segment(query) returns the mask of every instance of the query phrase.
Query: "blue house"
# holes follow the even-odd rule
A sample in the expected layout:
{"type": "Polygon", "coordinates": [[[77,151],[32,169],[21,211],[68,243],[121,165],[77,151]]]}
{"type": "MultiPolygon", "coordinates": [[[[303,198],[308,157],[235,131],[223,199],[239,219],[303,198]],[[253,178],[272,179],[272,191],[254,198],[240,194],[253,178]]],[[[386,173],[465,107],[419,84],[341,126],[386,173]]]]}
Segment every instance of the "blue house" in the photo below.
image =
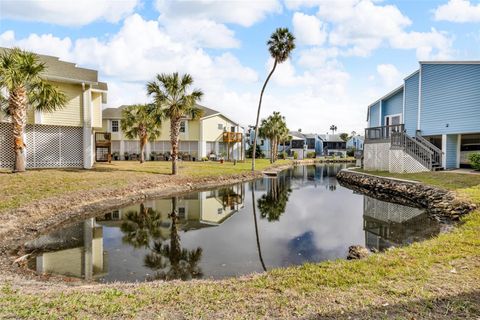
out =
{"type": "Polygon", "coordinates": [[[349,138],[346,143],[346,148],[348,149],[363,150],[364,141],[364,137],[359,135],[356,135],[349,138]]]}
{"type": "Polygon", "coordinates": [[[458,168],[462,165],[468,165],[468,153],[480,152],[480,61],[465,62],[455,61],[419,62],[419,69],[405,78],[403,84],[368,106],[367,120],[368,126],[365,131],[364,166],[366,170],[384,170],[392,172],[415,172],[442,169],[458,168]]]}
{"type": "MultiPolygon", "coordinates": [[[[271,143],[269,139],[259,137],[257,140],[257,144],[265,157],[269,157],[271,148],[271,143]]],[[[251,127],[250,127],[247,132],[246,147],[248,149],[250,149],[253,145],[254,140],[255,136],[255,130],[251,127]]]]}

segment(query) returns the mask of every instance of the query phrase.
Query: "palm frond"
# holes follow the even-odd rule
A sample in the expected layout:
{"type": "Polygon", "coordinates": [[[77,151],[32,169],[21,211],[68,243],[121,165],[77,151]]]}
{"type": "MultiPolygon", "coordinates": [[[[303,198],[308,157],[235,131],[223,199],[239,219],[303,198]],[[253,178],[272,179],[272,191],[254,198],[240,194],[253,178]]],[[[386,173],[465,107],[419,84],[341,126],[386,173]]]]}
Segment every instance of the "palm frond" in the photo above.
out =
{"type": "Polygon", "coordinates": [[[28,99],[30,104],[34,109],[45,112],[51,112],[60,109],[66,106],[67,100],[67,96],[55,86],[45,81],[41,80],[31,84],[30,89],[28,93],[28,99]]]}

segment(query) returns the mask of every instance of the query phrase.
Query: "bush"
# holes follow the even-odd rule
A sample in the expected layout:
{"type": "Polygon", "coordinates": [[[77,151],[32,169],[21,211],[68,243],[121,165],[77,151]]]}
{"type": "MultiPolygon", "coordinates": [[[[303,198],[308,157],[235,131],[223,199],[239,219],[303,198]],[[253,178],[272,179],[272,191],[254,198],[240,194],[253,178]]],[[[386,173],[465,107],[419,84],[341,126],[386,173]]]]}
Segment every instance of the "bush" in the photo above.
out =
{"type": "Polygon", "coordinates": [[[202,157],[202,161],[209,161],[209,158],[207,157],[202,157]]]}
{"type": "Polygon", "coordinates": [[[277,158],[282,160],[286,159],[286,156],[287,158],[286,152],[282,152],[278,154],[277,158]]]}
{"type": "Polygon", "coordinates": [[[476,170],[480,170],[480,153],[474,153],[469,155],[469,159],[472,167],[473,168],[476,170]]]}
{"type": "Polygon", "coordinates": [[[293,153],[293,157],[295,161],[296,160],[298,159],[298,154],[295,150],[293,153]]]}
{"type": "Polygon", "coordinates": [[[355,148],[351,148],[347,150],[347,156],[352,157],[353,157],[355,152],[355,148]]]}
{"type": "Polygon", "coordinates": [[[316,153],[314,152],[308,152],[306,156],[308,158],[312,158],[310,159],[316,158],[316,153]]]}
{"type": "MultiPolygon", "coordinates": [[[[256,159],[263,158],[264,158],[264,155],[260,148],[260,147],[257,143],[255,157],[256,159]]],[[[251,145],[249,149],[246,150],[246,155],[248,158],[252,158],[253,150],[253,145],[251,145]]]]}

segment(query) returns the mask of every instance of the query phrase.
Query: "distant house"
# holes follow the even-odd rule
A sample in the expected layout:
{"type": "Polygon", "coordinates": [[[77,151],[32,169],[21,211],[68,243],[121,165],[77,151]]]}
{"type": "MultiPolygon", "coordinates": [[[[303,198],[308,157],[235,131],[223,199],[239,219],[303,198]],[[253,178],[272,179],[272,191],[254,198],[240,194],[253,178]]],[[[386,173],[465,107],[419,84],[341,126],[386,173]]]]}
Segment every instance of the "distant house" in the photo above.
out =
{"type": "MultiPolygon", "coordinates": [[[[74,63],[62,61],[57,57],[42,55],[38,55],[40,61],[46,64],[46,72],[42,77],[67,95],[67,103],[65,107],[53,112],[42,112],[29,109],[27,114],[26,137],[26,168],[58,168],[62,167],[91,168],[95,160],[94,133],[102,129],[102,105],[107,102],[107,83],[98,81],[98,71],[77,67],[74,63]]],[[[12,125],[8,117],[2,117],[0,113],[0,168],[13,168],[14,160],[12,125]]],[[[0,54],[10,49],[0,48],[0,54]]]]}
{"type": "MultiPolygon", "coordinates": [[[[208,157],[212,159],[217,159],[223,155],[225,159],[238,160],[244,159],[244,128],[236,122],[217,111],[203,106],[198,105],[199,108],[203,110],[203,115],[199,120],[195,119],[186,118],[181,121],[180,127],[179,146],[180,158],[184,160],[198,160],[204,157],[208,157]]],[[[127,106],[122,106],[118,108],[108,108],[103,111],[103,130],[111,133],[112,147],[112,153],[121,160],[130,159],[135,159],[140,152],[140,145],[138,139],[127,139],[121,130],[121,111],[127,106]]],[[[164,120],[162,127],[162,131],[160,136],[157,140],[147,143],[145,151],[147,160],[153,159],[160,160],[166,160],[171,153],[170,130],[170,120],[164,120]]]]}
{"type": "Polygon", "coordinates": [[[341,139],[339,134],[321,134],[323,135],[319,135],[323,143],[323,154],[329,156],[341,156],[345,157],[347,152],[347,148],[346,143],[343,139],[341,139]]]}
{"type": "Polygon", "coordinates": [[[348,149],[363,150],[364,142],[364,137],[359,135],[357,135],[349,138],[346,143],[346,148],[348,149]]]}
{"type": "MultiPolygon", "coordinates": [[[[259,137],[257,140],[257,144],[261,151],[265,157],[269,157],[271,148],[271,143],[269,139],[259,137]]],[[[247,149],[251,148],[253,145],[255,134],[254,126],[251,126],[248,131],[247,134],[247,149]]]]}
{"type": "MultiPolygon", "coordinates": [[[[285,151],[291,156],[296,151],[299,160],[307,157],[307,154],[314,152],[318,156],[322,155],[323,148],[323,144],[318,134],[312,133],[304,134],[298,131],[290,131],[289,134],[292,140],[286,143],[285,151]]],[[[282,150],[283,144],[279,148],[279,150],[282,150]]]]}
{"type": "Polygon", "coordinates": [[[414,172],[457,168],[468,163],[468,154],[480,151],[480,61],[463,62],[459,61],[419,62],[419,69],[405,78],[402,85],[369,105],[367,109],[368,126],[365,131],[364,166],[366,170],[383,170],[393,172],[414,172]]]}

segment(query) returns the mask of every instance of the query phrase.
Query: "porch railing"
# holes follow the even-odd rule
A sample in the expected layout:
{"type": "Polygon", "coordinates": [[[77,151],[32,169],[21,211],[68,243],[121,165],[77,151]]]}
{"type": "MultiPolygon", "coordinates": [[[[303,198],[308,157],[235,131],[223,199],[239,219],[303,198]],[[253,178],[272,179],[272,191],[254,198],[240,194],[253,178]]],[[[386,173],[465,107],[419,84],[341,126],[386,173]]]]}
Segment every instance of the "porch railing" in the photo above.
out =
{"type": "Polygon", "coordinates": [[[223,135],[223,142],[231,142],[229,143],[236,142],[242,142],[242,137],[243,137],[242,133],[230,132],[224,132],[223,135]]]}
{"type": "Polygon", "coordinates": [[[432,171],[434,160],[434,152],[414,138],[411,137],[402,131],[403,132],[391,132],[391,149],[401,149],[411,156],[428,169],[432,171]]]}
{"type": "Polygon", "coordinates": [[[433,165],[437,165],[440,166],[442,162],[442,157],[443,153],[441,149],[440,149],[430,142],[423,137],[417,132],[414,138],[415,139],[427,148],[433,152],[433,157],[432,159],[433,165]]]}
{"type": "Polygon", "coordinates": [[[392,133],[403,132],[404,132],[404,124],[399,124],[397,125],[393,125],[376,127],[366,128],[365,131],[365,141],[368,142],[379,142],[382,140],[389,140],[392,134],[392,133]]]}

